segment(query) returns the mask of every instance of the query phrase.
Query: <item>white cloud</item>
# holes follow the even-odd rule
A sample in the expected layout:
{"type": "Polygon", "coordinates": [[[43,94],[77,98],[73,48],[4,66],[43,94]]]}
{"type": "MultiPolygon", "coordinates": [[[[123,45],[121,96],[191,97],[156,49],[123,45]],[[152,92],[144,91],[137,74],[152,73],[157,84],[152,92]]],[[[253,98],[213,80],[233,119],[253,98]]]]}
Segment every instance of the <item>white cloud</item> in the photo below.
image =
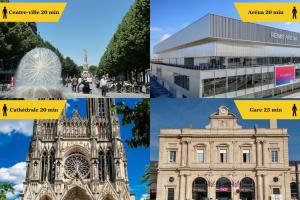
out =
{"type": "Polygon", "coordinates": [[[171,34],[166,34],[162,35],[159,41],[160,42],[164,40],[165,40],[171,36],[171,34]]]}
{"type": "Polygon", "coordinates": [[[33,131],[33,120],[1,120],[0,123],[0,134],[5,134],[9,135],[17,132],[23,134],[27,136],[31,136],[33,131]]]}
{"type": "Polygon", "coordinates": [[[141,198],[139,199],[142,200],[146,200],[150,199],[150,195],[148,194],[143,194],[141,198]]]}
{"type": "Polygon", "coordinates": [[[150,31],[153,32],[161,32],[163,30],[159,27],[150,27],[150,31]]]}
{"type": "Polygon", "coordinates": [[[14,194],[10,193],[7,194],[9,200],[10,199],[18,199],[18,195],[23,191],[23,183],[25,179],[26,173],[26,162],[20,162],[18,163],[17,163],[11,167],[7,168],[0,168],[0,182],[8,182],[14,184],[15,193],[14,194]]]}

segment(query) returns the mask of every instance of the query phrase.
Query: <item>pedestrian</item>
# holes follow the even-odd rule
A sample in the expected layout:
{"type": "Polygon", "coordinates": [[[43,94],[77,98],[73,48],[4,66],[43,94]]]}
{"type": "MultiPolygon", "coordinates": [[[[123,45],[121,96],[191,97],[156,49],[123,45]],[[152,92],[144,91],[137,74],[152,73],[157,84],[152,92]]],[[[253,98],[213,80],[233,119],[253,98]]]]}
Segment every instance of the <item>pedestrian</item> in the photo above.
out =
{"type": "Polygon", "coordinates": [[[100,85],[103,98],[104,97],[106,96],[106,91],[107,93],[106,89],[107,91],[107,81],[105,77],[106,76],[103,76],[100,81],[100,85]]]}
{"type": "Polygon", "coordinates": [[[75,92],[76,92],[76,90],[78,82],[77,78],[74,76],[71,82],[72,82],[72,91],[75,92]]]}

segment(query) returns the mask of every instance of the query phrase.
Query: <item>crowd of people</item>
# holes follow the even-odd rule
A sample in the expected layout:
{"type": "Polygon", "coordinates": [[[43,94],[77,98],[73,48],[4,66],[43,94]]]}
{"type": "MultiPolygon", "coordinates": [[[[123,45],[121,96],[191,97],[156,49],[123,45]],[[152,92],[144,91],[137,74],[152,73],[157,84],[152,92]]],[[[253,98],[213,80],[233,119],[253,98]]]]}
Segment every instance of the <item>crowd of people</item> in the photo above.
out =
{"type": "Polygon", "coordinates": [[[90,94],[91,92],[90,83],[86,80],[88,79],[80,78],[76,78],[75,76],[72,78],[68,78],[64,79],[64,86],[67,87],[70,85],[72,89],[72,92],[86,94],[90,94]]]}
{"type": "Polygon", "coordinates": [[[84,94],[88,94],[92,93],[92,88],[91,90],[90,84],[95,84],[95,88],[101,90],[101,93],[104,98],[106,96],[108,92],[127,93],[143,93],[148,94],[150,91],[150,85],[148,84],[143,84],[136,81],[132,83],[128,81],[118,81],[112,80],[105,76],[101,77],[101,79],[95,79],[94,81],[82,78],[78,78],[74,76],[73,78],[68,78],[64,79],[64,86],[67,87],[70,85],[72,89],[72,92],[80,93],[84,94]]]}

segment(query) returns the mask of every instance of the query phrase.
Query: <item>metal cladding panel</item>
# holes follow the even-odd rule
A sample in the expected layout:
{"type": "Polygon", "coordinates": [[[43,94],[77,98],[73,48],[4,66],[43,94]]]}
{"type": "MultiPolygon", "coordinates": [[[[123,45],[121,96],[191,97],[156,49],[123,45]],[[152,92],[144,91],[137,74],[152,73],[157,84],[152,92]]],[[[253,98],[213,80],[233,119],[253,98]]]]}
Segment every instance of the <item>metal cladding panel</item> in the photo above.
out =
{"type": "Polygon", "coordinates": [[[228,39],[249,41],[275,44],[286,45],[291,45],[300,46],[300,33],[279,29],[262,25],[251,23],[246,23],[239,20],[229,18],[212,14],[209,14],[210,22],[210,37],[215,38],[228,39]]]}
{"type": "Polygon", "coordinates": [[[165,40],[154,46],[154,53],[160,53],[169,49],[170,49],[183,45],[194,42],[199,40],[204,39],[209,37],[209,15],[206,15],[197,21],[186,27],[173,35],[165,40]]]}
{"type": "Polygon", "coordinates": [[[216,56],[235,57],[288,57],[299,56],[300,54],[300,48],[295,46],[277,46],[266,44],[256,44],[248,42],[239,41],[233,40],[224,40],[220,41],[216,41],[216,56]]]}
{"type": "Polygon", "coordinates": [[[202,44],[189,47],[185,48],[178,49],[174,50],[167,51],[159,54],[159,58],[163,59],[164,58],[173,58],[192,57],[205,57],[216,56],[216,42],[211,42],[203,44],[202,44]]]}

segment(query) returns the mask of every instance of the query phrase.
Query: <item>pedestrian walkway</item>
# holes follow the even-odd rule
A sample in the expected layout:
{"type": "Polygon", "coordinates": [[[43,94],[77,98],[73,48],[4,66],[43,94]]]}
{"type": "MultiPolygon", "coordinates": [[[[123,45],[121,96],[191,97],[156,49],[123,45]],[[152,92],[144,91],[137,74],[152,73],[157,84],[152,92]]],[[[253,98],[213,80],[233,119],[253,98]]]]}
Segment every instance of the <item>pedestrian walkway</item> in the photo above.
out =
{"type": "MultiPolygon", "coordinates": [[[[81,98],[99,98],[103,97],[101,93],[101,90],[97,88],[92,84],[90,86],[91,90],[92,88],[92,93],[90,94],[84,94],[76,93],[72,92],[72,88],[70,86],[68,87],[64,87],[63,92],[63,96],[66,98],[72,98],[76,97],[81,98]]],[[[138,93],[124,93],[112,92],[108,92],[106,96],[106,97],[111,98],[149,98],[150,96],[150,94],[138,93]]]]}

